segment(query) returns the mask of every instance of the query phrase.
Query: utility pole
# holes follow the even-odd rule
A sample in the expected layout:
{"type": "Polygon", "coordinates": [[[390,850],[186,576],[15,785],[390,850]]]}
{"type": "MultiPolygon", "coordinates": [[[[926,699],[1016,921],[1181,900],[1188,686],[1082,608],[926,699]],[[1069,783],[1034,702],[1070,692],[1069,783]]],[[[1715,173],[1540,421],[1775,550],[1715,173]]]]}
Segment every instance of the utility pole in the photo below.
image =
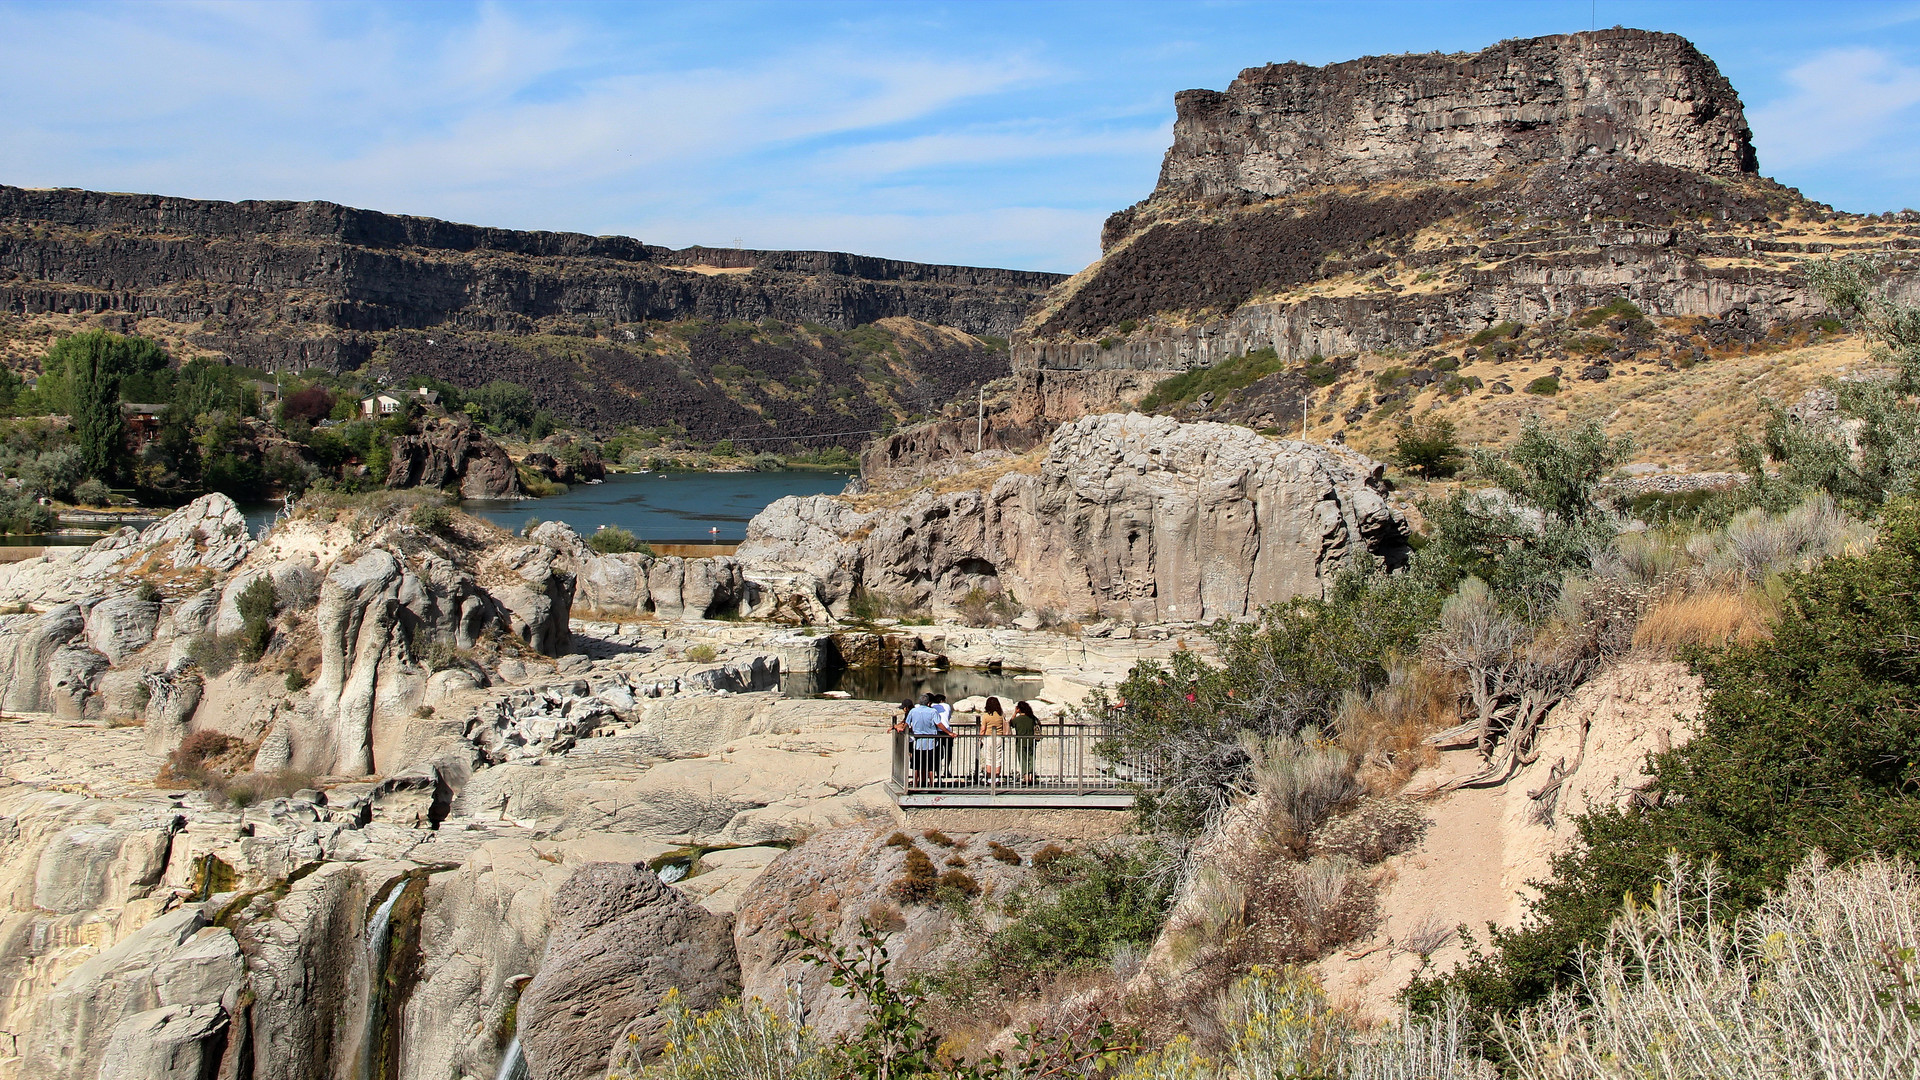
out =
{"type": "Polygon", "coordinates": [[[976,436],[976,454],[980,453],[983,448],[984,424],[984,384],[979,389],[979,400],[977,413],[976,436]]]}

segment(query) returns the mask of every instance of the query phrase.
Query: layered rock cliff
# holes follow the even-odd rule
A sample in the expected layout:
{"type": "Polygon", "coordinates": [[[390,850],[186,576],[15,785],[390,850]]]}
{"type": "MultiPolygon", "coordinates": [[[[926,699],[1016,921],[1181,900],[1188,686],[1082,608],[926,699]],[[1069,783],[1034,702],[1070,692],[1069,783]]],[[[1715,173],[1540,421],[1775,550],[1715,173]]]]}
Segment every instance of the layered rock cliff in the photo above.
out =
{"type": "Polygon", "coordinates": [[[661,248],[629,238],[493,229],[312,202],[236,202],[0,186],[0,359],[30,367],[53,335],[92,326],[156,337],[182,356],[207,355],[266,369],[386,367],[395,376],[432,375],[469,388],[498,378],[518,382],[557,417],[588,427],[680,425],[698,438],[868,430],[1007,372],[1003,339],[1059,275],[999,269],[920,264],[840,253],[661,248]]]}
{"type": "Polygon", "coordinates": [[[1733,311],[1767,325],[1821,312],[1792,263],[1833,250],[1880,250],[1889,245],[1831,231],[1832,211],[1759,176],[1740,101],[1712,61],[1676,35],[1611,30],[1505,42],[1473,54],[1372,57],[1317,69],[1288,63],[1245,70],[1226,91],[1187,91],[1178,96],[1179,120],[1154,194],[1106,223],[1103,258],[1048,295],[1013,340],[1012,361],[1025,403],[1012,418],[1058,420],[1132,401],[1165,376],[1271,346],[1280,360],[1436,348],[1507,321],[1528,325],[1626,299],[1650,317],[1720,317],[1733,311]]]}

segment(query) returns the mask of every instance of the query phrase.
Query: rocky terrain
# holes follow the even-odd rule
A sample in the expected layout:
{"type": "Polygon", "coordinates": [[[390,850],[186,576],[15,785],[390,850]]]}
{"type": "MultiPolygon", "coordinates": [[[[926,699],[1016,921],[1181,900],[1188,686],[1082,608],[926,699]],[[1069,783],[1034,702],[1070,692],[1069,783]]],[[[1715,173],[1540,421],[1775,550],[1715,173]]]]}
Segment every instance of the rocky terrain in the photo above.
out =
{"type": "Polygon", "coordinates": [[[1027,609],[1045,609],[1091,621],[1110,617],[1142,622],[1201,621],[1250,615],[1266,604],[1321,593],[1337,572],[1369,556],[1400,566],[1407,556],[1405,519],[1385,498],[1380,465],[1360,455],[1318,445],[1272,441],[1245,429],[1115,413],[1086,417],[1058,428],[1047,447],[1015,467],[951,477],[947,490],[881,496],[875,510],[844,497],[785,498],[754,519],[738,557],[795,574],[821,606],[839,614],[861,592],[886,595],[949,617],[972,595],[1005,596],[1027,609]]]}
{"type": "Polygon", "coordinates": [[[499,378],[519,382],[561,420],[594,428],[678,422],[706,440],[764,427],[792,434],[871,428],[1006,372],[1005,351],[981,337],[1004,338],[1059,275],[910,263],[839,253],[693,248],[674,251],[626,238],[492,229],[317,203],[216,201],[0,186],[0,351],[17,367],[36,358],[53,335],[91,327],[144,334],[184,358],[207,356],[266,370],[384,366],[397,376],[429,374],[470,388],[499,378]]]}
{"type": "Polygon", "coordinates": [[[742,984],[730,914],[781,850],[811,832],[899,815],[881,788],[889,773],[884,704],[781,696],[780,673],[868,659],[1055,669],[1042,693],[1063,701],[1172,646],[1165,631],[1087,637],[947,627],[895,639],[873,631],[807,635],[740,616],[778,612],[783,579],[741,560],[600,556],[558,522],[520,539],[466,516],[417,522],[404,495],[309,501],[256,539],[228,499],[210,495],[147,528],[0,567],[0,728],[0,877],[9,883],[0,922],[0,1077],[277,1076],[494,1077],[506,1055],[523,1052],[536,1077],[599,1075],[617,1038],[656,1031],[654,1004],[672,986],[699,1004],[742,984]],[[276,597],[264,649],[244,653],[257,582],[276,597]],[[672,864],[694,873],[668,890],[648,867],[672,864]]]}
{"type": "MultiPolygon", "coordinates": [[[[1058,420],[1136,400],[1162,378],[1268,348],[1288,367],[1317,358],[1459,354],[1467,339],[1498,326],[1537,326],[1626,299],[1653,320],[1732,320],[1749,339],[1780,325],[1803,332],[1824,310],[1794,268],[1797,261],[1834,252],[1899,252],[1912,244],[1909,226],[1881,226],[1834,212],[1760,176],[1737,96],[1710,60],[1675,35],[1617,29],[1501,43],[1475,54],[1372,57],[1318,69],[1292,64],[1247,69],[1226,91],[1183,91],[1173,141],[1153,196],[1109,219],[1100,260],[1053,291],[1030,315],[1012,347],[1021,400],[1008,421],[1058,420]]],[[[1272,411],[1279,426],[1299,422],[1301,391],[1324,385],[1288,372],[1290,407],[1272,411]]],[[[1691,323],[1681,328],[1682,351],[1724,345],[1691,323]]]]}
{"type": "MultiPolygon", "coordinates": [[[[1,189],[18,318],[74,309],[172,323],[237,358],[291,364],[370,362],[470,381],[518,370],[607,417],[651,403],[735,424],[867,422],[889,397],[822,414],[813,399],[866,377],[987,383],[985,422],[960,407],[867,446],[859,492],[775,502],[730,557],[599,554],[561,522],[513,534],[406,492],[312,494],[255,537],[228,498],[210,494],[152,525],[0,568],[0,1076],[592,1080],[661,1048],[668,991],[698,1010],[740,993],[792,1004],[825,1037],[856,1030],[861,1016],[786,931],[879,932],[903,974],[964,976],[990,939],[1065,877],[1063,844],[1125,852],[1123,814],[896,807],[888,703],[786,693],[800,677],[844,667],[1024,669],[1044,721],[1147,662],[1196,672],[1214,654],[1204,624],[1327,593],[1343,570],[1406,564],[1416,521],[1373,459],[1338,442],[1279,438],[1288,423],[1364,436],[1414,409],[1449,416],[1550,400],[1588,416],[1624,415],[1668,395],[1690,423],[1726,421],[1733,404],[1687,396],[1733,376],[1747,397],[1856,363],[1865,352],[1813,303],[1792,263],[1831,250],[1900,250],[1907,226],[1843,220],[1758,177],[1737,98],[1709,61],[1677,37],[1619,30],[1503,43],[1477,54],[1251,68],[1224,93],[1183,93],[1175,141],[1154,197],[1112,219],[1103,260],[1049,294],[1014,338],[1014,377],[989,380],[990,343],[1044,280],[817,254],[658,250],[620,239],[498,232],[309,204],[230,204],[1,189]],[[1552,367],[1567,396],[1521,381],[1552,367]],[[1110,409],[1146,394],[1156,416],[1110,409]]],[[[1648,756],[1690,739],[1704,690],[1663,641],[1636,637],[1640,595],[1602,595],[1596,570],[1535,631],[1463,584],[1437,616],[1466,667],[1418,653],[1326,707],[1339,735],[1222,744],[1253,762],[1251,784],[1197,831],[1164,926],[1020,1001],[1011,989],[976,1016],[940,1014],[970,1051],[1007,1044],[1021,1019],[1090,1021],[1116,1001],[1165,1025],[1222,997],[1230,939],[1312,966],[1338,1005],[1389,1020],[1400,988],[1468,957],[1457,924],[1514,926],[1579,811],[1642,799],[1648,756]],[[1461,710],[1517,707],[1462,684],[1514,673],[1539,714],[1499,776],[1484,773],[1492,737],[1461,710]],[[1316,819],[1275,803],[1278,783],[1337,757],[1341,790],[1316,819]],[[1328,916],[1351,896],[1350,921],[1306,944],[1274,927],[1328,916]],[[1555,679],[1559,654],[1604,620],[1611,636],[1555,679]]],[[[518,482],[511,461],[456,415],[394,440],[389,483],[502,494],[518,482]]],[[[1783,539],[1752,567],[1659,600],[1717,619],[1804,553],[1783,539]]],[[[1794,519],[1807,551],[1825,528],[1839,551],[1871,534],[1825,502],[1794,519]]],[[[1760,551],[1768,523],[1751,519],[1686,542],[1705,576],[1716,544],[1760,551]]],[[[1126,710],[1182,692],[1148,668],[1126,710]]]]}

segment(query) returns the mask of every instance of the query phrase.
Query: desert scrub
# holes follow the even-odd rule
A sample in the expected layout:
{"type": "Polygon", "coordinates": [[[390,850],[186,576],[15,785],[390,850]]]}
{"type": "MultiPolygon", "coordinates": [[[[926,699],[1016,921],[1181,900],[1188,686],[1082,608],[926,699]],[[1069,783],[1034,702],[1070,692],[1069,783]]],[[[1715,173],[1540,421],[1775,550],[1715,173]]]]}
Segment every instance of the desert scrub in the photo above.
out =
{"type": "Polygon", "coordinates": [[[714,1009],[700,1013],[686,1008],[676,988],[660,1004],[667,1017],[662,1054],[651,1062],[642,1061],[637,1034],[614,1050],[607,1080],[832,1080],[824,1045],[803,1021],[804,1011],[797,992],[791,988],[778,1011],[757,998],[725,1000],[714,1009]]]}
{"type": "Polygon", "coordinates": [[[685,657],[688,661],[698,663],[710,663],[717,659],[718,654],[716,649],[711,645],[705,644],[690,646],[685,653],[685,657]]]}
{"type": "Polygon", "coordinates": [[[1347,856],[1362,865],[1371,865],[1413,847],[1424,835],[1430,823],[1414,804],[1398,799],[1374,798],[1361,801],[1350,814],[1332,819],[1313,834],[1311,849],[1314,854],[1328,856],[1347,856]]]}
{"type": "Polygon", "coordinates": [[[902,874],[888,888],[888,896],[903,904],[914,903],[923,904],[933,899],[939,887],[939,876],[930,857],[918,847],[910,846],[906,850],[902,874]]]}
{"type": "Polygon", "coordinates": [[[1021,865],[1023,859],[1018,852],[997,841],[989,841],[988,845],[989,853],[994,859],[1006,865],[1015,866],[1021,865]]]}
{"type": "Polygon", "coordinates": [[[1530,381],[1525,388],[1525,392],[1536,395],[1547,396],[1557,395],[1561,388],[1560,380],[1557,376],[1545,375],[1530,381]]]}
{"type": "Polygon", "coordinates": [[[638,553],[648,556],[654,555],[651,546],[637,539],[631,531],[615,526],[596,529],[587,539],[588,546],[602,554],[638,553]]]}
{"type": "Polygon", "coordinates": [[[1032,858],[1045,885],[1024,890],[1007,901],[1006,910],[1013,920],[990,936],[985,947],[985,972],[994,977],[1029,977],[1040,973],[1106,965],[1117,946],[1150,944],[1163,924],[1171,895],[1170,881],[1156,872],[1164,865],[1163,853],[1151,844],[1137,844],[1126,848],[1102,847],[1070,855],[1049,844],[1057,854],[1042,862],[1046,848],[1032,858]]]}
{"type": "Polygon", "coordinates": [[[1817,856],[1798,867],[1766,902],[1728,924],[1717,917],[1726,880],[1711,864],[1696,868],[1674,858],[1663,881],[1642,902],[1628,901],[1573,985],[1498,1027],[1498,1038],[1516,1080],[1571,1080],[1590,1077],[1710,1076],[1741,1080],[1781,1077],[1841,1077],[1883,1080],[1920,1075],[1920,879],[1906,861],[1876,857],[1836,870],[1817,856]]]}

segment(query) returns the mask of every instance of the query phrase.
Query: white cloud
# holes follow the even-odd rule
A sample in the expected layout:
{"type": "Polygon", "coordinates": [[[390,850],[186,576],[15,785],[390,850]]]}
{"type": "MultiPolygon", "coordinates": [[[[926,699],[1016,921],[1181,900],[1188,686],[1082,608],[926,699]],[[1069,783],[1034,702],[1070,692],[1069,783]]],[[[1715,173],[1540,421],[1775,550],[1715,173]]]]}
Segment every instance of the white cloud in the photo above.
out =
{"type": "Polygon", "coordinates": [[[1827,50],[1788,71],[1786,79],[1795,89],[1787,97],[1748,111],[1763,171],[1785,170],[1808,165],[1837,164],[1834,159],[1857,151],[1882,149],[1897,141],[1903,151],[1911,142],[1912,111],[1920,101],[1920,69],[1900,63],[1880,49],[1860,47],[1827,50]]]}

